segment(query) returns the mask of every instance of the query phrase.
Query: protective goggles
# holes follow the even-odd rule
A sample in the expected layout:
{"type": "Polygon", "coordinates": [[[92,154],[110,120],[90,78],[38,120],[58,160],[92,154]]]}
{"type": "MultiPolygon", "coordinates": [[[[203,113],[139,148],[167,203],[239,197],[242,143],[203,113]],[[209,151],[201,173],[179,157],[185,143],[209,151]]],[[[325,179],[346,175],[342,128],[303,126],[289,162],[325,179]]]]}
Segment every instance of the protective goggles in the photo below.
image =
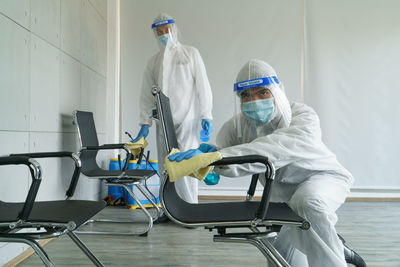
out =
{"type": "Polygon", "coordinates": [[[267,86],[272,84],[276,84],[279,85],[279,81],[276,76],[270,76],[268,77],[260,78],[244,81],[238,82],[234,84],[234,90],[235,92],[248,89],[251,88],[263,86],[267,86]]]}
{"type": "Polygon", "coordinates": [[[170,24],[174,23],[174,20],[172,19],[168,20],[163,20],[152,24],[152,29],[153,29],[160,26],[168,24],[170,24]]]}

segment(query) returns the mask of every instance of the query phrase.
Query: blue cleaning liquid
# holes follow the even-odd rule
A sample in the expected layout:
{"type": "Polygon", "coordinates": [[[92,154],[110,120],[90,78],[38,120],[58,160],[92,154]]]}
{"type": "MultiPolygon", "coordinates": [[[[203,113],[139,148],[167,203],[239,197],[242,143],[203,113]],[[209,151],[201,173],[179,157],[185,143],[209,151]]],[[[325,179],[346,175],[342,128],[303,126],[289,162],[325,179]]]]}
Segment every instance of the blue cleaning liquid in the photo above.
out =
{"type": "Polygon", "coordinates": [[[203,142],[208,142],[210,138],[210,137],[205,130],[201,130],[200,133],[200,140],[203,142]]]}

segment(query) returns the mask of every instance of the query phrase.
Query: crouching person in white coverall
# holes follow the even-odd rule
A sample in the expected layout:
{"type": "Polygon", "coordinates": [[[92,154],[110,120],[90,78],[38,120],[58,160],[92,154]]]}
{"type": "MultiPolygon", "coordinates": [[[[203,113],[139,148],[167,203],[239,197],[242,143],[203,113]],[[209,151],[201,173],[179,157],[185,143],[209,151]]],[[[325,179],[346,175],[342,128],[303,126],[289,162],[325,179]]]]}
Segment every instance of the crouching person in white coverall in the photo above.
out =
{"type": "MultiPolygon", "coordinates": [[[[335,227],[337,220],[336,211],[344,201],[354,180],[352,176],[337,160],[335,156],[324,144],[321,139],[321,130],[318,116],[312,108],[300,103],[289,102],[284,92],[283,87],[274,69],[266,63],[260,60],[251,60],[240,70],[234,85],[234,90],[237,96],[237,105],[240,112],[224,124],[217,136],[217,149],[204,143],[199,147],[197,153],[185,152],[185,159],[197,154],[208,152],[218,149],[224,157],[230,157],[250,155],[261,155],[269,158],[277,170],[272,193],[271,201],[276,201],[286,202],[297,214],[310,222],[312,227],[308,230],[303,230],[297,227],[283,227],[278,235],[274,245],[291,266],[333,267],[347,266],[344,255],[344,247],[336,232],[335,227]]],[[[234,177],[265,173],[265,167],[260,164],[243,164],[216,168],[217,172],[225,176],[234,177]]],[[[265,185],[265,177],[260,175],[261,180],[265,185]]]]}

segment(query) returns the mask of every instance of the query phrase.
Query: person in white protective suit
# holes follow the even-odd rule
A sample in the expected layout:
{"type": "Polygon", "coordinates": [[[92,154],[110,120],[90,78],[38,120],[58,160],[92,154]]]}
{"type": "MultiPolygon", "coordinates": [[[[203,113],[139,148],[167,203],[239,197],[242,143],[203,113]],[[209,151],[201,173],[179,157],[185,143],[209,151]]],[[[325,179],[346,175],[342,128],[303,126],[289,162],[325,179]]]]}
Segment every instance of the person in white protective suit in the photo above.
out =
{"type": "MultiPolygon", "coordinates": [[[[322,143],[319,118],[313,109],[305,104],[289,102],[275,71],[271,66],[260,60],[251,60],[239,71],[234,87],[240,112],[224,124],[217,136],[217,147],[202,143],[198,149],[179,153],[169,156],[169,159],[179,161],[190,158],[197,154],[218,150],[225,157],[232,157],[248,155],[261,155],[269,158],[277,169],[272,194],[271,201],[277,201],[286,202],[297,214],[311,222],[311,227],[308,231],[295,227],[283,227],[278,235],[274,245],[291,266],[311,266],[315,267],[328,266],[336,267],[341,266],[347,266],[344,255],[344,247],[336,232],[335,227],[337,217],[335,212],[344,201],[354,180],[351,174],[337,161],[336,156],[322,143]]],[[[234,177],[265,173],[265,167],[260,164],[243,164],[216,168],[216,172],[225,176],[234,177]]],[[[261,182],[265,185],[265,176],[260,175],[261,182]]]]}
{"type": "MultiPolygon", "coordinates": [[[[208,136],[211,132],[212,128],[212,93],[203,60],[198,50],[194,47],[183,45],[178,41],[178,30],[173,18],[167,14],[161,13],[155,19],[152,25],[152,28],[159,45],[160,51],[149,60],[144,74],[139,105],[140,107],[141,128],[137,137],[131,142],[134,142],[148,135],[149,128],[152,124],[152,110],[155,109],[155,100],[151,91],[154,86],[159,87],[164,94],[169,98],[171,105],[171,110],[178,141],[179,149],[184,151],[199,146],[200,124],[208,136]]],[[[175,183],[176,189],[181,198],[190,203],[198,203],[198,181],[189,177],[185,177],[175,183]]],[[[167,154],[160,129],[157,129],[157,138],[158,156],[160,171],[162,173],[163,163],[164,159],[167,154]]]]}

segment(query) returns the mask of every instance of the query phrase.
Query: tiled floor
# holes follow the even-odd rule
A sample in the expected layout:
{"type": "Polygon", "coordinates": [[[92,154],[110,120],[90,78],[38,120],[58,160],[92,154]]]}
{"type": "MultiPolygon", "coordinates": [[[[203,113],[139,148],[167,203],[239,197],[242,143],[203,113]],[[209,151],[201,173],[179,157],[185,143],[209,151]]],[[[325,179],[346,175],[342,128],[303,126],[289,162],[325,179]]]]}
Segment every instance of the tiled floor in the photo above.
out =
{"type": "MultiPolygon", "coordinates": [[[[222,243],[213,243],[212,238],[213,234],[201,228],[193,229],[186,229],[172,223],[155,225],[147,237],[96,236],[92,235],[79,235],[85,243],[106,266],[199,266],[203,267],[210,266],[266,266],[266,261],[263,255],[253,246],[244,244],[222,243]]],[[[400,266],[400,202],[347,202],[338,211],[339,221],[337,225],[338,232],[347,240],[347,244],[363,256],[369,267],[380,266],[384,267],[395,266],[400,266]]],[[[55,239],[44,248],[57,266],[92,266],[92,264],[67,236],[55,239]]],[[[130,212],[126,209],[109,208],[101,215],[122,217],[128,214],[138,219],[142,219],[138,211],[130,212]]],[[[37,255],[33,255],[18,266],[43,266],[37,255]]],[[[121,227],[141,227],[145,224],[127,225],[121,227]]]]}

